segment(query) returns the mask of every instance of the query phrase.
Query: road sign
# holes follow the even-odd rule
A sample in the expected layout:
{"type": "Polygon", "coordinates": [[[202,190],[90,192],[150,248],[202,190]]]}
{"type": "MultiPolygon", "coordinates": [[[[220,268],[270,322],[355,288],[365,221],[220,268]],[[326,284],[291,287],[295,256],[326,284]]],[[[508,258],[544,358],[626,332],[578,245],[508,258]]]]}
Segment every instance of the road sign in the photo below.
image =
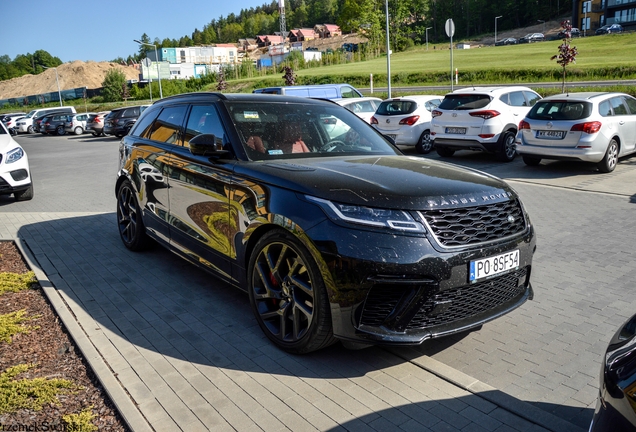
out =
{"type": "Polygon", "coordinates": [[[453,20],[448,18],[445,24],[445,31],[447,35],[447,36],[452,38],[454,35],[455,30],[455,26],[453,20]]]}
{"type": "Polygon", "coordinates": [[[150,59],[146,57],[147,58],[142,59],[142,62],[143,66],[148,67],[152,66],[151,65],[151,61],[150,59]]]}

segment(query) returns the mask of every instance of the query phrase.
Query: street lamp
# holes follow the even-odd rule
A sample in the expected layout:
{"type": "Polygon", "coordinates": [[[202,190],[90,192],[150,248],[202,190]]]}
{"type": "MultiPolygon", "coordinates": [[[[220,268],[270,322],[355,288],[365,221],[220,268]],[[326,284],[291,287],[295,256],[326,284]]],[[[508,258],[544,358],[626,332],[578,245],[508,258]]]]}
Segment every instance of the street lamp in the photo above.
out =
{"type": "Polygon", "coordinates": [[[58,90],[58,94],[60,103],[60,106],[63,106],[60,88],[58,76],[56,67],[51,67],[41,66],[45,69],[53,69],[55,70],[56,80],[58,90]]]}
{"type": "Polygon", "coordinates": [[[502,18],[502,16],[499,16],[495,17],[495,44],[497,41],[497,20],[500,18],[502,18]]]}
{"type": "Polygon", "coordinates": [[[133,41],[139,44],[149,46],[153,46],[155,51],[155,59],[157,63],[157,69],[159,85],[160,94],[160,98],[162,98],[162,89],[160,73],[159,62],[156,45],[148,43],[143,42],[139,40],[135,40],[133,41]]]}
{"type": "Polygon", "coordinates": [[[428,30],[432,28],[433,27],[428,27],[425,29],[426,35],[426,49],[428,52],[428,30]]]}
{"type": "Polygon", "coordinates": [[[545,21],[543,20],[538,20],[536,21],[543,24],[542,30],[542,33],[545,34],[545,21]]]}
{"type": "Polygon", "coordinates": [[[390,63],[390,58],[391,50],[390,52],[389,33],[389,17],[388,4],[388,0],[385,0],[386,24],[386,39],[387,61],[387,71],[388,93],[388,98],[391,98],[391,84],[390,63]]]}

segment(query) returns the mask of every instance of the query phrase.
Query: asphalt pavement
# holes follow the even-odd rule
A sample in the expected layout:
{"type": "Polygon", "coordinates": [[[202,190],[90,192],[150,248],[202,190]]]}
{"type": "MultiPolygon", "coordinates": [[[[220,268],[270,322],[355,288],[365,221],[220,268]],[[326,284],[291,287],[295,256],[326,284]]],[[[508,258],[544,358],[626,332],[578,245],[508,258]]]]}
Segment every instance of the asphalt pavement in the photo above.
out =
{"type": "MultiPolygon", "coordinates": [[[[29,155],[35,182],[35,198],[27,203],[0,196],[0,239],[16,239],[73,336],[129,425],[135,430],[406,430],[429,431],[586,431],[594,409],[602,353],[617,327],[634,312],[636,301],[631,288],[634,273],[636,158],[622,160],[612,174],[598,174],[592,165],[557,162],[543,163],[538,167],[527,167],[518,159],[506,165],[483,153],[459,152],[448,161],[503,177],[519,192],[538,234],[532,278],[535,300],[473,332],[425,343],[415,348],[371,348],[351,352],[338,344],[310,355],[294,356],[277,350],[264,337],[251,313],[247,296],[158,247],[142,254],[125,250],[116,231],[114,184],[117,167],[118,139],[87,136],[52,137],[22,135],[17,138],[29,155]]],[[[440,158],[434,153],[423,157],[440,158]]]]}

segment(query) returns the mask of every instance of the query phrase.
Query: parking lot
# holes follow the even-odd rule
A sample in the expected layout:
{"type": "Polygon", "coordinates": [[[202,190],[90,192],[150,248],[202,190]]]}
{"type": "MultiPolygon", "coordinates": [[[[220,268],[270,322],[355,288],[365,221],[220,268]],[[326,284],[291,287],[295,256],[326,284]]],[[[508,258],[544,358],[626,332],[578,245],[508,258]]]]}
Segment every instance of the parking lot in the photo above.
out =
{"type": "MultiPolygon", "coordinates": [[[[542,163],[539,167],[526,167],[519,158],[510,163],[498,162],[490,155],[461,151],[447,161],[505,178],[520,194],[536,228],[538,245],[533,268],[534,300],[471,333],[428,342],[419,347],[349,351],[338,345],[308,356],[291,356],[275,349],[265,338],[252,316],[246,296],[159,248],[137,255],[122,246],[116,229],[114,188],[119,140],[110,137],[21,135],[16,138],[28,153],[35,184],[35,199],[23,202],[0,196],[0,239],[23,238],[37,263],[73,311],[82,328],[150,428],[157,430],[225,429],[252,430],[329,430],[341,427],[347,430],[586,430],[595,406],[602,355],[617,327],[635,312],[636,300],[632,288],[636,234],[636,157],[622,160],[612,174],[599,174],[592,165],[561,162],[542,163]]],[[[423,157],[440,159],[434,152],[423,157]]]]}

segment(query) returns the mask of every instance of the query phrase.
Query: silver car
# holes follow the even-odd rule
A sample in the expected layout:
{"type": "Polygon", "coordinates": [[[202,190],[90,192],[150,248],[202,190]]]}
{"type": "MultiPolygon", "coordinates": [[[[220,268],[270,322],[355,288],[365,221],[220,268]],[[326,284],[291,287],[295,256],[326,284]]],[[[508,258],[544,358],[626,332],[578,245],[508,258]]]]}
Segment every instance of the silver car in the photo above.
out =
{"type": "Polygon", "coordinates": [[[584,161],[597,163],[599,171],[606,173],[614,170],[620,157],[636,152],[636,99],[626,94],[602,92],[587,92],[556,95],[540,100],[520,123],[516,140],[516,149],[527,165],[537,165],[544,159],[584,161]]]}
{"type": "Polygon", "coordinates": [[[79,135],[83,134],[87,130],[86,125],[90,115],[94,115],[96,113],[83,113],[81,114],[76,114],[71,116],[64,126],[65,132],[69,133],[73,132],[74,134],[79,135]]]}

